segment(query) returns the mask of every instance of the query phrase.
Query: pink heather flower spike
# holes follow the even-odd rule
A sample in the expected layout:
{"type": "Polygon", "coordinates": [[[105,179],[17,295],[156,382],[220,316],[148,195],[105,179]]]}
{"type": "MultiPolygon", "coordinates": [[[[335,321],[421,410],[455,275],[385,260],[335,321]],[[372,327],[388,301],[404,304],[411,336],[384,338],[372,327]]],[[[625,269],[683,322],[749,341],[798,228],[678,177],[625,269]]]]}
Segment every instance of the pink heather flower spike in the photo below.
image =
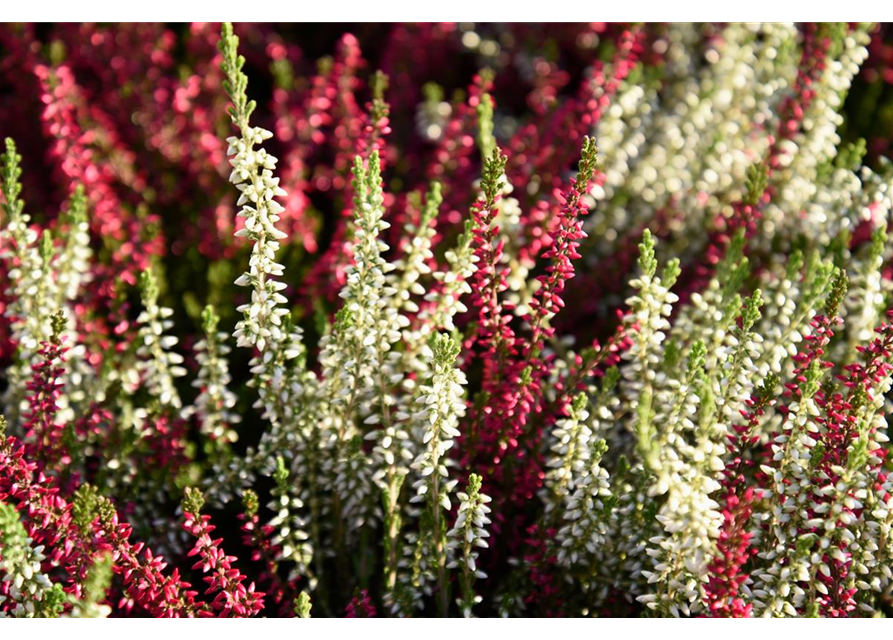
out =
{"type": "Polygon", "coordinates": [[[187,489],[184,499],[183,506],[185,519],[183,525],[184,529],[196,539],[195,545],[187,555],[199,557],[192,569],[201,569],[202,573],[208,574],[204,579],[207,584],[206,595],[216,595],[209,605],[209,609],[200,611],[198,616],[207,617],[251,617],[263,610],[264,593],[256,592],[254,583],[244,586],[245,576],[232,566],[235,557],[226,555],[220,546],[222,539],[212,539],[211,534],[216,527],[210,524],[210,516],[199,514],[205,500],[198,489],[187,489]]]}

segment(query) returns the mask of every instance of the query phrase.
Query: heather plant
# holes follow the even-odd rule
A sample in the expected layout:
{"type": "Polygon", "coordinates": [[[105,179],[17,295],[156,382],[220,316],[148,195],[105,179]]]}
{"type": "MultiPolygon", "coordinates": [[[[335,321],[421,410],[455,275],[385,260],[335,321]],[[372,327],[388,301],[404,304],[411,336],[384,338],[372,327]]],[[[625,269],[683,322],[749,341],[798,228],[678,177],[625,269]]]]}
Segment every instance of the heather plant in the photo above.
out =
{"type": "Polygon", "coordinates": [[[386,25],[387,43],[363,27],[332,42],[287,25],[3,25],[0,29],[0,130],[5,134],[0,225],[0,617],[506,616],[849,617],[893,614],[893,507],[886,414],[893,382],[893,308],[888,231],[893,201],[889,138],[859,116],[864,109],[889,108],[889,33],[873,24],[386,25]]]}

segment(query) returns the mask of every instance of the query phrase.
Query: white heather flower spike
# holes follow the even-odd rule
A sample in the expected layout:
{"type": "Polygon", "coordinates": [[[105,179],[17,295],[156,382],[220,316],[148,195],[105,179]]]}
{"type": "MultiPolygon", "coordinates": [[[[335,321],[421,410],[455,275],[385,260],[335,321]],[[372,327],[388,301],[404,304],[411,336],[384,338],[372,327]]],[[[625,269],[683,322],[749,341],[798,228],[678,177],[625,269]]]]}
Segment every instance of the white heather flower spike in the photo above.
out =
{"type": "Polygon", "coordinates": [[[436,234],[435,226],[443,198],[441,183],[433,182],[425,198],[424,206],[418,205],[418,222],[409,222],[403,227],[407,245],[403,248],[403,256],[393,264],[400,276],[393,273],[388,276],[388,284],[396,290],[390,299],[390,304],[410,313],[419,313],[419,305],[411,298],[424,295],[426,291],[420,282],[421,277],[432,273],[428,263],[434,256],[431,250],[432,240],[436,234]]]}
{"type": "Polygon", "coordinates": [[[210,304],[203,310],[202,317],[205,338],[195,344],[196,356],[199,366],[199,371],[192,385],[200,390],[195,402],[195,411],[199,419],[201,432],[213,442],[217,451],[236,441],[238,434],[231,428],[241,421],[241,416],[233,411],[237,401],[236,395],[228,388],[231,378],[226,357],[231,348],[226,344],[227,334],[217,330],[219,318],[210,304]]]}
{"type": "Polygon", "coordinates": [[[465,414],[464,387],[467,383],[464,372],[453,366],[459,351],[459,345],[445,334],[440,334],[434,340],[432,347],[434,358],[434,369],[431,383],[420,387],[421,395],[418,399],[420,418],[426,420],[428,428],[423,438],[425,450],[420,453],[411,466],[421,476],[414,484],[417,493],[412,502],[429,501],[436,514],[440,510],[449,511],[452,507],[448,496],[457,481],[447,481],[449,476],[447,468],[448,457],[447,452],[452,448],[455,438],[459,436],[458,421],[465,414]]]}
{"type": "MultiPolygon", "coordinates": [[[[283,274],[283,266],[275,261],[281,240],[287,235],[275,227],[284,209],[275,199],[287,195],[274,175],[277,159],[257,146],[272,137],[272,133],[262,128],[250,126],[249,120],[256,104],[247,98],[247,77],[242,71],[244,59],[238,52],[238,37],[234,35],[231,24],[224,22],[218,47],[223,55],[224,86],[233,104],[230,110],[231,119],[241,135],[227,138],[230,163],[233,168],[229,178],[241,193],[237,205],[243,207],[237,216],[244,219],[244,226],[234,235],[249,238],[253,244],[248,270],[235,281],[237,285],[251,288],[251,301],[236,308],[244,316],[236,325],[234,333],[238,346],[255,348],[259,354],[250,363],[253,376],[250,384],[258,388],[260,398],[255,406],[263,409],[263,416],[271,422],[271,429],[265,434],[262,444],[265,449],[283,437],[282,433],[304,408],[304,404],[298,405],[293,398],[303,390],[300,379],[313,376],[302,366],[287,369],[286,363],[303,354],[302,331],[288,320],[287,299],[281,292],[287,285],[278,280],[283,274]]],[[[270,462],[267,456],[261,456],[261,463],[270,462]]]]}
{"type": "Polygon", "coordinates": [[[57,402],[59,409],[57,416],[57,424],[65,424],[75,420],[77,408],[90,399],[96,399],[95,388],[103,383],[87,360],[87,349],[81,342],[78,332],[74,304],[85,284],[89,283],[92,277],[90,266],[93,255],[87,213],[87,201],[83,185],[78,185],[71,197],[68,209],[64,218],[68,226],[65,243],[56,254],[52,265],[58,284],[56,307],[64,311],[68,325],[63,333],[64,343],[70,347],[65,357],[64,392],[57,402]]]}
{"type": "Polygon", "coordinates": [[[457,602],[464,618],[471,618],[473,606],[481,602],[482,598],[474,593],[474,583],[477,578],[484,579],[488,576],[477,567],[478,549],[489,547],[487,540],[490,535],[485,526],[491,522],[487,514],[491,511],[487,505],[492,499],[480,491],[482,479],[478,474],[470,474],[466,491],[457,493],[460,502],[457,517],[453,527],[448,534],[449,541],[448,548],[453,557],[447,568],[460,570],[459,577],[461,592],[457,602]]]}
{"type": "Polygon", "coordinates": [[[589,563],[606,543],[607,525],[605,516],[607,500],[612,495],[608,473],[600,464],[607,449],[605,440],[596,440],[590,448],[586,468],[581,469],[573,491],[565,494],[564,515],[565,524],[557,531],[556,542],[559,547],[557,558],[560,565],[570,568],[576,565],[589,563]]]}
{"type": "MultiPolygon", "coordinates": [[[[276,514],[268,524],[276,531],[270,541],[279,548],[278,559],[291,561],[295,564],[289,574],[290,581],[303,577],[310,577],[310,566],[312,562],[314,550],[309,535],[306,531],[306,522],[298,513],[304,509],[303,502],[288,483],[289,473],[283,458],[279,457],[276,462],[276,469],[273,475],[275,487],[272,491],[273,498],[268,507],[276,514]]],[[[311,584],[316,582],[311,576],[311,584]]]]}
{"type": "Polygon", "coordinates": [[[174,382],[174,378],[186,375],[186,370],[181,365],[184,357],[171,350],[178,342],[178,338],[165,334],[174,324],[169,318],[174,314],[172,309],[158,305],[158,288],[152,270],[142,272],[140,279],[142,298],[144,308],[136,320],[139,325],[139,346],[136,353],[140,358],[137,367],[148,390],[163,406],[169,406],[176,410],[182,409],[182,402],[174,382]]]}
{"type": "Polygon", "coordinates": [[[587,408],[587,395],[582,393],[575,397],[569,408],[567,417],[557,421],[550,434],[551,444],[550,449],[554,454],[547,459],[546,466],[549,470],[546,474],[545,485],[548,490],[545,502],[545,514],[549,514],[557,507],[564,496],[574,491],[581,477],[585,475],[591,455],[590,447],[593,433],[589,423],[590,414],[587,408]]]}
{"type": "Polygon", "coordinates": [[[655,210],[671,207],[677,211],[696,211],[700,214],[681,216],[679,236],[692,256],[703,249],[704,236],[698,233],[708,223],[705,217],[741,198],[739,188],[749,164],[767,154],[775,128],[765,126],[773,118],[797,75],[796,52],[798,32],[795,24],[729,24],[714,33],[717,37],[705,47],[700,25],[677,23],[668,28],[662,86],[643,79],[642,73],[632,73],[621,83],[616,96],[593,132],[601,147],[612,149],[604,167],[605,181],[594,185],[590,194],[600,203],[586,223],[592,249],[589,260],[605,259],[617,241],[649,222],[655,210]]]}
{"type": "Polygon", "coordinates": [[[72,302],[77,298],[83,285],[91,280],[90,264],[93,254],[90,244],[89,224],[87,218],[87,205],[85,192],[82,185],[78,185],[71,197],[68,210],[65,217],[69,227],[65,235],[65,243],[55,260],[54,267],[59,285],[58,303],[60,307],[65,302],[72,302]]]}
{"type": "Polygon", "coordinates": [[[321,359],[326,400],[335,408],[328,427],[336,448],[334,467],[336,493],[342,501],[342,516],[354,530],[378,513],[377,500],[367,500],[375,489],[373,482],[381,483],[384,476],[388,477],[388,486],[393,487],[396,477],[405,474],[408,455],[405,444],[409,435],[394,424],[404,411],[391,411],[398,403],[390,391],[399,387],[403,377],[399,353],[392,350],[409,322],[390,301],[396,290],[388,284],[388,274],[396,268],[381,257],[390,248],[379,237],[390,226],[384,219],[384,201],[379,154],[373,150],[366,164],[360,155],[355,158],[353,169],[354,180],[353,263],[346,270],[346,283],[340,293],[343,303],[329,335],[324,338],[321,359]],[[372,430],[367,436],[378,441],[371,462],[354,441],[364,437],[357,424],[358,416],[367,427],[383,423],[381,431],[372,430]],[[384,463],[387,471],[373,469],[373,463],[384,463]]]}
{"type": "Polygon", "coordinates": [[[679,300],[670,290],[680,272],[678,259],[670,260],[661,276],[657,276],[657,261],[655,257],[655,243],[650,231],[646,229],[641,243],[639,265],[643,275],[629,283],[638,293],[626,301],[630,311],[625,320],[633,335],[632,344],[622,357],[629,363],[623,370],[622,394],[630,400],[630,410],[636,414],[635,433],[643,463],[652,472],[660,477],[662,472],[659,448],[655,433],[654,414],[654,400],[663,380],[656,377],[655,370],[663,358],[664,341],[670,328],[668,318],[672,311],[672,305],[679,300]]]}
{"type": "Polygon", "coordinates": [[[685,436],[696,428],[689,416],[696,415],[699,402],[697,390],[703,371],[705,351],[703,343],[698,341],[692,347],[686,374],[678,383],[678,396],[673,403],[666,427],[666,433],[662,433],[655,453],[659,461],[655,480],[649,492],[650,496],[668,494],[656,518],[664,530],[649,540],[650,546],[646,552],[652,559],[652,568],[641,573],[656,592],[640,596],[639,601],[662,614],[676,617],[698,611],[703,595],[703,578],[714,540],[723,519],[719,506],[709,495],[721,487],[711,473],[722,470],[721,464],[714,466],[714,443],[707,433],[697,433],[694,438],[685,436]],[[693,439],[698,443],[694,446],[689,443],[693,439]]]}
{"type": "Polygon", "coordinates": [[[770,372],[778,374],[790,368],[791,357],[797,353],[798,345],[809,332],[809,322],[831,285],[834,267],[830,260],[823,262],[817,258],[807,265],[806,272],[801,278],[799,271],[804,260],[801,254],[796,254],[789,259],[784,277],[775,282],[767,297],[767,303],[761,323],[757,325],[755,333],[763,337],[764,344],[760,357],[754,362],[762,377],[770,372]]]}
{"type": "MultiPolygon", "coordinates": [[[[874,334],[874,329],[883,319],[888,283],[885,284],[882,274],[887,246],[887,234],[886,229],[889,210],[893,204],[889,193],[884,197],[880,194],[868,193],[875,210],[872,215],[877,216],[882,222],[874,231],[864,260],[858,260],[855,256],[851,256],[850,262],[856,269],[855,277],[851,278],[842,314],[848,339],[838,343],[834,360],[839,361],[848,358],[854,361],[858,356],[857,346],[870,342],[874,334]]],[[[889,175],[882,185],[885,190],[893,186],[893,175],[889,175]]],[[[893,168],[888,164],[886,168],[888,173],[893,174],[893,168]]],[[[871,205],[863,205],[866,210],[871,205]]]]}
{"type": "Polygon", "coordinates": [[[433,373],[430,384],[421,386],[418,401],[420,407],[418,420],[426,420],[428,426],[423,438],[425,448],[418,456],[411,467],[419,476],[412,486],[417,492],[410,502],[425,502],[431,518],[431,540],[441,598],[439,604],[441,614],[445,614],[448,605],[446,572],[447,552],[442,523],[452,506],[449,496],[457,481],[449,479],[448,465],[449,461],[448,453],[460,433],[458,429],[459,419],[465,415],[464,387],[467,383],[465,374],[454,365],[461,347],[446,334],[439,334],[432,340],[433,364],[433,373]]]}
{"type": "Polygon", "coordinates": [[[287,235],[274,226],[284,209],[274,198],[288,195],[279,185],[279,179],[273,175],[278,160],[264,150],[255,148],[272,137],[272,133],[259,127],[251,127],[248,121],[256,103],[247,99],[247,77],[242,71],[245,59],[238,54],[238,37],[233,34],[231,25],[225,22],[219,47],[223,55],[222,67],[226,77],[225,87],[233,103],[230,113],[233,124],[240,130],[240,136],[227,137],[228,151],[233,169],[229,179],[241,193],[237,205],[243,207],[237,216],[244,219],[244,226],[235,233],[236,237],[248,237],[254,244],[248,270],[235,281],[238,286],[252,287],[251,302],[237,308],[243,315],[234,332],[239,347],[255,347],[262,353],[275,350],[284,337],[281,327],[282,319],[288,312],[279,306],[288,302],[280,292],[286,285],[275,278],[283,276],[283,266],[274,261],[281,241],[287,235]]]}

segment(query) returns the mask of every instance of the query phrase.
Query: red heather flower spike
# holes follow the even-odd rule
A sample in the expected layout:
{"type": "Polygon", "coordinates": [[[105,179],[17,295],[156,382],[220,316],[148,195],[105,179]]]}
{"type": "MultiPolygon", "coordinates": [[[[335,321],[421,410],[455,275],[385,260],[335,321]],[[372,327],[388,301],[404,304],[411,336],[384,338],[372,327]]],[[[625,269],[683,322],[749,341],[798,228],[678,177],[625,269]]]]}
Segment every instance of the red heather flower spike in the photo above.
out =
{"type": "Polygon", "coordinates": [[[510,351],[521,354],[516,361],[505,367],[502,382],[491,390],[490,403],[494,410],[492,417],[501,423],[502,431],[499,435],[500,450],[507,450],[505,455],[514,455],[520,465],[520,471],[511,482],[515,488],[514,498],[521,502],[531,499],[542,484],[543,476],[539,444],[543,429],[528,430],[528,421],[531,414],[542,411],[540,393],[542,381],[549,374],[549,367],[542,354],[545,339],[554,335],[554,329],[549,323],[564,305],[561,295],[567,281],[574,277],[573,260],[580,257],[577,251],[581,239],[585,237],[581,216],[587,211],[582,199],[590,188],[598,152],[593,139],[585,138],[578,174],[559,198],[563,205],[554,239],[550,241],[550,248],[541,256],[550,262],[545,274],[539,277],[540,286],[530,303],[531,312],[526,319],[531,326],[530,340],[516,339],[510,351]],[[523,452],[511,453],[523,446],[523,452]]]}
{"type": "Polygon", "coordinates": [[[250,617],[260,612],[263,608],[264,593],[255,592],[255,586],[253,582],[246,588],[243,582],[247,579],[240,571],[232,566],[235,557],[226,555],[220,546],[222,539],[212,539],[211,534],[216,528],[210,524],[210,515],[200,515],[199,510],[203,503],[203,498],[198,490],[187,490],[183,505],[185,516],[183,528],[197,539],[192,550],[188,552],[188,557],[198,556],[197,562],[193,565],[193,569],[200,569],[206,574],[204,581],[209,585],[204,594],[209,595],[217,594],[208,609],[198,612],[201,617],[250,617]]]}
{"type": "Polygon", "coordinates": [[[374,152],[378,152],[383,172],[387,158],[386,136],[391,133],[389,116],[390,107],[383,97],[389,81],[385,74],[378,72],[371,82],[373,99],[365,104],[365,110],[361,115],[362,134],[356,139],[356,153],[367,160],[374,152]]]}
{"type": "MultiPolygon", "coordinates": [[[[369,103],[367,114],[358,105],[354,94],[361,86],[355,74],[365,64],[356,38],[348,33],[342,38],[331,76],[337,99],[333,104],[333,121],[334,127],[332,143],[335,148],[335,160],[331,172],[317,178],[314,187],[319,191],[346,192],[345,201],[350,202],[350,192],[347,177],[357,152],[366,160],[376,150],[386,151],[385,136],[390,132],[387,104],[380,98],[369,103]]],[[[335,301],[346,280],[346,268],[351,264],[353,243],[350,237],[350,222],[354,213],[348,205],[341,210],[330,245],[312,268],[305,281],[303,293],[305,307],[313,310],[314,300],[321,298],[331,303],[335,301]]],[[[385,202],[387,208],[394,198],[388,195],[385,202]]],[[[388,158],[386,153],[380,156],[383,163],[388,158]]]]}
{"type": "Polygon", "coordinates": [[[475,347],[483,363],[482,391],[486,398],[485,406],[477,408],[473,420],[479,427],[476,451],[488,466],[499,461],[513,436],[511,431],[515,429],[511,420],[518,398],[514,390],[506,391],[505,383],[520,376],[516,359],[518,353],[516,336],[510,325],[512,305],[501,300],[499,295],[508,288],[506,277],[508,270],[502,263],[504,241],[495,222],[506,158],[496,149],[491,157],[486,160],[482,180],[483,197],[472,207],[472,245],[477,261],[477,269],[472,277],[472,305],[477,311],[478,322],[476,334],[465,341],[468,348],[475,347]]]}
{"type": "MultiPolygon", "coordinates": [[[[584,141],[578,173],[566,189],[557,196],[562,205],[558,226],[547,244],[550,248],[541,256],[551,263],[546,268],[546,274],[538,277],[541,286],[535,293],[530,303],[531,311],[526,320],[531,326],[531,338],[522,345],[522,361],[526,363],[525,375],[530,381],[522,384],[522,380],[512,380],[508,388],[523,389],[518,401],[520,409],[516,422],[523,427],[531,411],[539,411],[539,392],[542,379],[548,375],[549,366],[542,356],[545,340],[554,335],[555,329],[550,323],[553,318],[564,306],[562,295],[567,282],[575,276],[573,261],[579,258],[578,248],[582,239],[586,237],[583,227],[582,215],[588,212],[582,200],[592,184],[598,151],[593,140],[587,137],[584,141]]],[[[531,451],[537,450],[537,444],[531,444],[531,451]]]]}
{"type": "Polygon", "coordinates": [[[749,574],[742,569],[757,551],[750,546],[752,535],[749,531],[751,514],[753,510],[754,492],[752,488],[746,488],[740,497],[733,492],[726,495],[723,510],[723,523],[717,543],[717,555],[708,568],[709,579],[705,588],[708,611],[711,617],[730,617],[734,618],[751,617],[752,606],[738,596],[741,586],[748,580],[749,574]]]}
{"type": "Polygon", "coordinates": [[[748,487],[743,472],[745,450],[758,442],[757,429],[766,409],[774,403],[773,398],[777,379],[770,376],[759,391],[753,394],[747,402],[748,409],[741,412],[745,423],[734,426],[726,449],[732,460],[724,469],[722,482],[723,494],[723,522],[717,544],[717,553],[708,568],[708,582],[705,588],[705,602],[711,617],[751,617],[752,606],[739,597],[740,587],[747,582],[749,575],[743,568],[758,551],[751,544],[750,520],[755,499],[759,492],[755,492],[753,487],[748,487]]]}
{"type": "Polygon", "coordinates": [[[548,325],[548,321],[565,306],[561,296],[567,281],[573,278],[576,273],[572,261],[580,257],[578,250],[581,241],[585,236],[582,217],[588,211],[582,200],[590,188],[598,152],[594,140],[587,137],[584,141],[578,174],[558,197],[562,204],[558,227],[550,243],[550,248],[541,255],[551,264],[546,268],[547,274],[538,277],[541,286],[535,293],[530,304],[531,312],[532,337],[526,350],[528,355],[536,356],[542,351],[544,338],[551,337],[555,332],[554,328],[548,325]]]}
{"type": "Polygon", "coordinates": [[[167,565],[161,557],[155,555],[141,543],[132,544],[128,541],[132,531],[130,525],[119,522],[117,514],[113,514],[109,522],[104,524],[97,520],[94,524],[99,550],[111,550],[114,562],[113,567],[115,572],[123,577],[125,593],[118,605],[128,611],[135,608],[144,610],[155,617],[166,618],[193,617],[200,614],[201,607],[194,602],[198,592],[191,589],[191,584],[181,580],[177,568],[168,576],[162,574],[167,565]]]}
{"type": "MultiPolygon", "coordinates": [[[[42,342],[38,354],[39,360],[32,368],[32,376],[27,385],[29,395],[27,399],[28,409],[25,418],[24,429],[27,455],[41,461],[49,468],[58,470],[63,469],[71,463],[71,458],[63,443],[64,426],[56,423],[56,417],[58,410],[57,402],[63,391],[64,355],[68,351],[57,334],[52,340],[42,342]]],[[[60,322],[65,322],[63,317],[60,322]]]]}
{"type": "Polygon", "coordinates": [[[256,510],[257,495],[251,492],[253,503],[253,509],[249,509],[246,503],[246,512],[239,514],[239,520],[243,522],[241,526],[243,543],[252,550],[251,557],[252,561],[261,563],[263,568],[259,576],[259,583],[268,585],[268,594],[279,607],[279,616],[287,617],[292,611],[292,605],[295,595],[292,585],[282,580],[278,575],[278,565],[276,558],[281,554],[281,547],[272,542],[275,531],[274,527],[260,523],[256,510]]]}
{"type": "MultiPolygon", "coordinates": [[[[811,394],[815,402],[821,409],[826,410],[830,404],[823,388],[810,388],[816,381],[813,372],[814,367],[821,368],[828,368],[834,365],[824,359],[825,352],[834,335],[834,327],[843,322],[836,314],[846,292],[847,281],[845,273],[839,271],[834,280],[826,300],[824,314],[815,315],[810,323],[812,330],[810,334],[805,336],[799,351],[792,359],[796,364],[794,371],[794,381],[785,385],[785,397],[794,402],[801,402],[806,394],[811,394]]],[[[814,510],[827,500],[826,496],[810,492],[804,508],[805,518],[815,518],[821,512],[814,510]]],[[[829,443],[831,450],[823,449],[821,440],[828,440],[828,432],[818,435],[819,444],[811,448],[813,457],[819,452],[823,459],[818,461],[819,468],[829,456],[834,456],[835,444],[829,443]]],[[[801,525],[796,532],[798,537],[808,534],[817,533],[821,536],[825,533],[824,526],[811,528],[801,525]]],[[[836,566],[840,574],[846,576],[848,561],[836,566]]],[[[828,481],[817,475],[814,481],[819,487],[828,481]]],[[[828,427],[827,419],[820,415],[815,421],[828,427]]],[[[778,501],[787,500],[784,496],[773,495],[772,499],[778,501]]],[[[836,482],[836,475],[830,476],[832,484],[836,482]]],[[[790,409],[786,407],[781,410],[784,415],[790,409]]],[[[816,598],[821,609],[823,600],[816,598]]],[[[717,588],[717,593],[722,593],[721,584],[717,588]]],[[[829,466],[826,472],[831,470],[829,466]]]]}
{"type": "Polygon", "coordinates": [[[476,203],[472,209],[473,226],[472,233],[472,244],[477,261],[477,269],[472,278],[472,302],[478,311],[479,324],[476,342],[485,355],[485,384],[490,383],[500,374],[497,360],[504,360],[506,353],[514,347],[514,331],[508,326],[511,318],[507,313],[506,305],[500,301],[499,294],[507,289],[506,268],[501,265],[504,242],[500,237],[498,227],[494,224],[497,204],[500,198],[499,185],[506,159],[497,150],[492,158],[488,159],[484,171],[483,198],[476,203]]]}
{"type": "Polygon", "coordinates": [[[187,454],[188,440],[190,425],[188,421],[178,417],[161,414],[150,417],[151,423],[141,434],[152,454],[144,461],[150,468],[169,469],[176,469],[188,464],[189,458],[187,454]]]}

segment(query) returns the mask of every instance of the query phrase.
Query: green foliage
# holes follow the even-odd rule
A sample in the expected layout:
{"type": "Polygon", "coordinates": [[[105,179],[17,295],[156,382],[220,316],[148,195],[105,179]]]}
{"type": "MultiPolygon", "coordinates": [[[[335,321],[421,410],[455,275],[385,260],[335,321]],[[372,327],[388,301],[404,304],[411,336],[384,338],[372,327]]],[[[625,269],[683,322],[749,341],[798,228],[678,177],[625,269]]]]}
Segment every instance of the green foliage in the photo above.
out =
{"type": "Polygon", "coordinates": [[[503,155],[498,147],[494,147],[491,155],[485,157],[481,183],[481,188],[484,194],[484,210],[492,210],[499,195],[501,188],[501,181],[504,174],[506,164],[508,159],[507,156],[503,155]]]}
{"type": "Polygon", "coordinates": [[[220,319],[212,305],[208,305],[203,309],[201,318],[203,329],[208,337],[216,334],[220,319]]]}
{"type": "Polygon", "coordinates": [[[276,457],[276,467],[273,474],[273,478],[277,486],[281,492],[286,493],[288,490],[288,484],[289,472],[286,466],[284,458],[281,456],[276,457]]]}
{"type": "Polygon", "coordinates": [[[824,310],[824,314],[829,317],[835,317],[845,297],[848,286],[848,277],[843,269],[837,270],[832,283],[830,292],[826,300],[826,304],[824,310]]]}
{"type": "Polygon", "coordinates": [[[158,283],[151,268],[140,273],[139,282],[143,303],[146,308],[156,306],[159,293],[158,283]]]}
{"type": "Polygon", "coordinates": [[[857,138],[855,141],[847,143],[839,150],[834,162],[835,166],[839,168],[854,172],[858,171],[862,164],[867,151],[867,144],[865,138],[857,138]]]}
{"type": "Polygon", "coordinates": [[[448,367],[453,365],[460,352],[461,348],[457,341],[447,334],[438,334],[433,336],[431,346],[434,356],[434,363],[440,366],[448,367]]]}
{"type": "Polygon", "coordinates": [[[760,309],[763,303],[762,293],[760,289],[756,289],[753,294],[745,301],[744,308],[742,315],[742,324],[741,328],[743,333],[749,332],[761,316],[760,309]]]}
{"type": "Polygon", "coordinates": [[[259,499],[257,493],[251,489],[247,489],[243,492],[242,501],[244,510],[246,515],[250,518],[257,515],[259,507],[259,499]]]}
{"type": "Polygon", "coordinates": [[[677,279],[681,273],[681,261],[677,258],[672,258],[666,264],[661,274],[661,281],[664,287],[668,289],[672,288],[676,282],[677,279]]]}
{"type": "Polygon", "coordinates": [[[697,376],[694,375],[703,369],[706,352],[706,347],[703,341],[699,340],[692,344],[688,359],[687,370],[692,379],[697,376]]]}
{"type": "Polygon", "coordinates": [[[2,168],[0,172],[2,176],[2,189],[4,198],[3,209],[10,220],[22,215],[24,203],[20,196],[22,189],[21,180],[22,170],[20,166],[22,157],[17,152],[16,145],[12,138],[5,138],[6,153],[2,157],[2,168]]]}
{"type": "Polygon", "coordinates": [[[104,617],[108,614],[109,609],[101,604],[106,598],[110,587],[113,573],[113,557],[107,553],[97,557],[88,571],[84,584],[82,598],[73,600],[73,617],[89,618],[104,617]]]}
{"type": "Polygon", "coordinates": [[[91,537],[94,521],[98,519],[101,524],[106,525],[112,520],[115,510],[111,502],[101,494],[95,486],[84,483],[75,492],[72,511],[74,524],[85,537],[91,537]]]}
{"type": "Polygon", "coordinates": [[[745,184],[746,192],[745,203],[750,205],[755,206],[759,203],[768,185],[768,165],[765,163],[753,164],[748,169],[745,184]]]}
{"type": "Polygon", "coordinates": [[[646,277],[651,278],[655,276],[657,265],[657,261],[655,257],[655,244],[654,239],[649,229],[645,229],[639,248],[639,255],[638,264],[641,271],[646,277]]]}
{"type": "Polygon", "coordinates": [[[605,395],[611,394],[616,388],[620,380],[621,376],[619,368],[616,366],[612,366],[607,369],[602,380],[602,394],[605,395]]]}
{"type": "Polygon", "coordinates": [[[388,117],[389,113],[389,106],[384,97],[389,85],[389,77],[383,72],[378,69],[371,79],[370,84],[372,95],[372,106],[370,114],[370,118],[373,124],[377,124],[382,119],[388,117]]]}
{"type": "Polygon", "coordinates": [[[60,345],[62,341],[62,337],[67,325],[67,320],[65,312],[61,310],[57,310],[52,316],[51,321],[51,330],[50,341],[56,345],[60,345]]]}
{"type": "Polygon", "coordinates": [[[578,419],[579,414],[584,410],[588,402],[588,398],[586,394],[580,393],[575,396],[571,404],[570,410],[571,412],[570,414],[573,419],[578,419]]]}
{"type": "Polygon", "coordinates": [[[431,184],[425,199],[425,203],[421,213],[420,228],[426,228],[436,219],[439,212],[439,208],[443,201],[442,186],[440,182],[434,181],[431,184]]]}
{"type": "Polygon", "coordinates": [[[48,269],[51,262],[52,262],[55,252],[52,234],[49,230],[44,230],[41,236],[40,247],[40,254],[43,261],[44,267],[48,269]]]}
{"type": "Polygon", "coordinates": [[[222,55],[221,69],[225,78],[223,84],[226,92],[233,103],[229,110],[233,123],[244,131],[248,126],[248,121],[256,106],[255,100],[248,100],[247,95],[248,76],[242,71],[245,61],[244,57],[238,53],[239,39],[233,32],[233,28],[231,23],[226,22],[222,24],[221,36],[218,47],[222,55]]]}
{"type": "Polygon", "coordinates": [[[589,136],[585,136],[581,152],[580,160],[575,182],[575,190],[579,195],[587,188],[593,177],[598,158],[599,150],[595,143],[595,139],[589,136]]]}
{"type": "Polygon", "coordinates": [[[295,599],[294,610],[297,618],[311,618],[311,610],[312,606],[310,597],[306,592],[302,591],[295,599]]]}
{"type": "Polygon", "coordinates": [[[487,158],[492,156],[496,149],[496,141],[493,134],[494,127],[493,116],[493,101],[491,96],[485,93],[481,97],[480,101],[477,106],[478,126],[478,136],[477,140],[479,149],[482,157],[487,158]]]}
{"type": "Polygon", "coordinates": [[[184,492],[184,496],[181,505],[184,512],[196,516],[200,513],[204,505],[205,501],[203,493],[199,488],[187,487],[184,492]]]}

